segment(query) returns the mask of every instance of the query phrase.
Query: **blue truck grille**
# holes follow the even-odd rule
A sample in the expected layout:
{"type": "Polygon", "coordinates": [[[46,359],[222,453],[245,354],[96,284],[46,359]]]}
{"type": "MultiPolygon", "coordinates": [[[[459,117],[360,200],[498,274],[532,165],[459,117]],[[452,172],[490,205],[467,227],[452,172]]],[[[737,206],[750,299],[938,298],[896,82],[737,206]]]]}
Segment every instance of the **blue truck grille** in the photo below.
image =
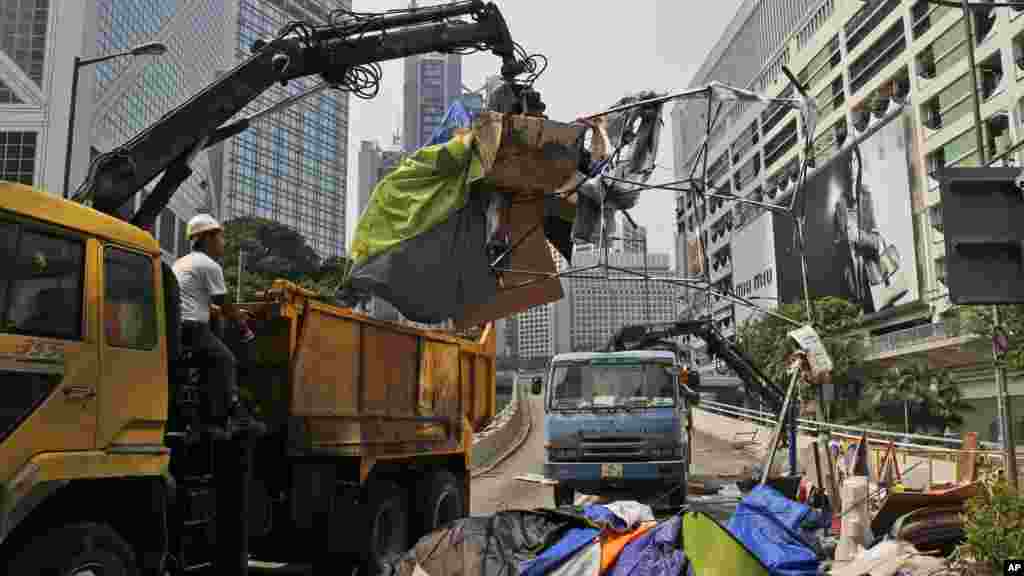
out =
{"type": "Polygon", "coordinates": [[[582,450],[581,461],[642,461],[649,460],[647,440],[640,438],[612,437],[614,438],[597,438],[585,439],[581,445],[582,450]]]}

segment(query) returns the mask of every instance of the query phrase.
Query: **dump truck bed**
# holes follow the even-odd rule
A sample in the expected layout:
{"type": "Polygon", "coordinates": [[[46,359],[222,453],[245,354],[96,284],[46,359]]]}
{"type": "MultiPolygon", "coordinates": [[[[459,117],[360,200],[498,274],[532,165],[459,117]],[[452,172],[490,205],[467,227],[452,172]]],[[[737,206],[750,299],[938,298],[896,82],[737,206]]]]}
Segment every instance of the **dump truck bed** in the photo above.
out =
{"type": "Polygon", "coordinates": [[[471,444],[472,432],[484,426],[495,412],[495,341],[492,325],[484,329],[478,341],[470,341],[447,333],[377,320],[352,310],[315,301],[312,294],[290,283],[278,280],[266,294],[266,301],[242,305],[254,315],[255,360],[239,380],[244,392],[256,403],[259,414],[269,425],[287,436],[288,450],[294,454],[328,453],[338,455],[383,457],[462,452],[471,444]]]}

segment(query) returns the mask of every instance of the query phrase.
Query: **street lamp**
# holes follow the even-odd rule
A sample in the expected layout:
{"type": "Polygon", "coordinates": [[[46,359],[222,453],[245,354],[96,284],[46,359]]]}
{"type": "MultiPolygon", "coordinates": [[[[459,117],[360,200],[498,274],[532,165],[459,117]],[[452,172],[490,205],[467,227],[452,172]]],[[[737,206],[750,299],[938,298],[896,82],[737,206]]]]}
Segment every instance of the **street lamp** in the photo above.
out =
{"type": "Polygon", "coordinates": [[[129,50],[90,58],[75,57],[74,62],[70,101],[70,109],[67,136],[64,181],[62,196],[66,198],[70,197],[69,183],[70,179],[71,158],[73,145],[73,134],[77,99],[78,73],[80,68],[89,65],[124,56],[161,55],[167,51],[167,47],[163,44],[158,42],[149,42],[137,46],[129,50]]]}

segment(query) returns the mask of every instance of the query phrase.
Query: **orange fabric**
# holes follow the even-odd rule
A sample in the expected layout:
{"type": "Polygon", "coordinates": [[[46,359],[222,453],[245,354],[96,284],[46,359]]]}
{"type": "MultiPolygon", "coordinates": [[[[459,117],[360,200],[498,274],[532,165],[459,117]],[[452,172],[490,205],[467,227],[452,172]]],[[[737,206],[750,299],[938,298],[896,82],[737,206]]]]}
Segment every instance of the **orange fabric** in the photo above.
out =
{"type": "Polygon", "coordinates": [[[629,542],[638,537],[657,525],[656,521],[641,523],[637,528],[630,532],[626,533],[618,533],[606,531],[600,536],[601,548],[601,559],[600,574],[605,574],[614,564],[622,550],[629,542]]]}

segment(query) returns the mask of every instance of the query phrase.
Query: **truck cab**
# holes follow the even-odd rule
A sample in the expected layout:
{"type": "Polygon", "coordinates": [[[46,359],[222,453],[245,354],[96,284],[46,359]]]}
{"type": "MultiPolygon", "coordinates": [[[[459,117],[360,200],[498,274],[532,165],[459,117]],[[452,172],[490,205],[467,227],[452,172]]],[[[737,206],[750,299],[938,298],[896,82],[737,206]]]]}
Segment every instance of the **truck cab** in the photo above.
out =
{"type": "Polygon", "coordinates": [[[595,494],[611,490],[626,490],[637,496],[656,496],[653,506],[678,506],[684,503],[689,464],[688,399],[680,377],[684,372],[673,352],[657,350],[572,353],[556,355],[550,365],[544,395],[545,476],[559,483],[555,486],[555,504],[560,506],[573,504],[576,491],[595,494]]]}

